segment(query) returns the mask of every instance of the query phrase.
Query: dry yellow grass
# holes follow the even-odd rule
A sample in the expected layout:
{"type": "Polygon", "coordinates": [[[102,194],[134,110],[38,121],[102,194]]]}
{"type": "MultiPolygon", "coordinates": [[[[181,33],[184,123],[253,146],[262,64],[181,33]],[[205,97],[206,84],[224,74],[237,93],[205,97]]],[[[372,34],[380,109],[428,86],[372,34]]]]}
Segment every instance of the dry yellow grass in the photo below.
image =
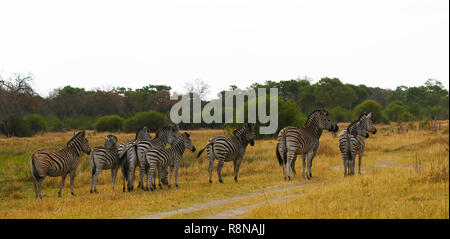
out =
{"type": "MultiPolygon", "coordinates": [[[[332,137],[330,133],[324,133],[318,153],[313,163],[312,175],[315,183],[302,188],[295,188],[279,193],[245,199],[206,210],[171,216],[175,218],[204,218],[224,210],[263,202],[267,199],[282,195],[294,195],[301,192],[299,196],[276,203],[264,203],[238,217],[247,218],[448,218],[448,164],[448,133],[424,131],[410,131],[404,134],[393,133],[389,128],[395,126],[378,126],[386,129],[370,137],[367,142],[367,153],[363,160],[363,174],[347,178],[343,178],[343,169],[338,168],[342,164],[337,146],[337,138],[332,137]]],[[[253,148],[249,146],[239,174],[239,183],[233,183],[232,163],[226,163],[223,170],[225,184],[218,184],[215,169],[213,176],[213,184],[208,183],[207,169],[208,163],[204,154],[199,160],[195,154],[187,151],[184,156],[179,180],[180,188],[157,190],[153,192],[136,191],[131,193],[122,193],[122,179],[119,173],[115,190],[111,191],[111,180],[110,171],[103,171],[99,179],[99,194],[89,194],[89,165],[86,154],[80,158],[80,164],[75,182],[75,198],[70,195],[68,179],[61,198],[56,198],[60,178],[46,178],[41,191],[47,196],[42,200],[36,200],[33,193],[28,158],[34,150],[41,148],[58,148],[65,145],[72,133],[57,133],[27,138],[0,138],[0,218],[129,218],[187,207],[191,205],[269,189],[278,188],[308,182],[299,175],[289,182],[282,180],[282,173],[275,156],[276,140],[258,140],[253,148]]],[[[225,133],[220,130],[199,130],[192,132],[193,143],[199,149],[203,147],[209,137],[225,133]]],[[[88,137],[91,147],[103,145],[105,133],[88,137]]],[[[117,134],[119,142],[135,137],[134,134],[117,134]]],[[[297,160],[297,172],[301,172],[301,162],[297,160]]]]}

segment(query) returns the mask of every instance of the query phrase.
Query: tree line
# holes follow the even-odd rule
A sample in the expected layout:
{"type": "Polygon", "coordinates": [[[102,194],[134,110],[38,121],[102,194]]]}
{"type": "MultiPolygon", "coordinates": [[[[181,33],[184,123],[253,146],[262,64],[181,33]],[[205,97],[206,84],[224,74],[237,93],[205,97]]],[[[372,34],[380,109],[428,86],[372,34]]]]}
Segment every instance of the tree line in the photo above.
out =
{"type": "MultiPolygon", "coordinates": [[[[170,99],[171,86],[161,85],[149,85],[136,89],[121,87],[115,87],[109,90],[87,90],[83,88],[68,86],[55,89],[47,97],[43,97],[36,93],[30,84],[33,78],[31,74],[14,74],[5,79],[0,76],[0,133],[8,137],[17,136],[29,136],[41,132],[52,132],[76,129],[94,129],[98,131],[124,131],[131,132],[143,125],[149,126],[153,131],[167,122],[170,109],[178,101],[170,99]]],[[[338,78],[323,78],[314,84],[307,77],[282,81],[268,81],[263,84],[255,83],[246,89],[269,88],[279,88],[279,94],[279,129],[288,125],[302,127],[308,114],[318,108],[325,108],[330,110],[331,118],[339,122],[347,122],[354,119],[363,112],[373,112],[373,118],[377,123],[406,122],[434,119],[448,119],[449,113],[449,94],[440,81],[429,79],[422,86],[414,87],[399,86],[394,90],[342,83],[338,78]]],[[[187,83],[185,87],[187,92],[194,92],[204,96],[208,89],[208,85],[201,81],[197,80],[192,83],[187,83]]],[[[209,128],[220,128],[234,125],[208,124],[203,122],[198,124],[188,123],[179,124],[181,129],[209,128]]],[[[218,97],[222,96],[225,92],[240,89],[233,84],[230,88],[219,93],[218,97]]],[[[202,99],[202,106],[209,102],[202,99]]]]}

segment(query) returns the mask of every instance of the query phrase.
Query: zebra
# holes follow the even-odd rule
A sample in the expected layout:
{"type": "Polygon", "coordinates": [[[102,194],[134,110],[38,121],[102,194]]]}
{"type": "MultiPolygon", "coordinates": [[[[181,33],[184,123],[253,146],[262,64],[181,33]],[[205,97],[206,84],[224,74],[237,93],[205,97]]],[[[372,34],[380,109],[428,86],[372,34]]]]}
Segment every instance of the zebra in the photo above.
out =
{"type": "Polygon", "coordinates": [[[339,136],[338,144],[340,149],[343,160],[344,166],[344,176],[349,176],[354,174],[354,165],[357,154],[358,156],[358,173],[361,174],[361,164],[362,158],[364,154],[365,144],[365,138],[369,138],[369,134],[366,132],[371,132],[372,134],[376,134],[377,130],[373,124],[371,118],[373,112],[361,114],[359,118],[348,126],[346,130],[342,130],[339,136]]]}
{"type": "Polygon", "coordinates": [[[126,182],[128,181],[127,190],[132,192],[133,188],[133,183],[134,179],[135,167],[138,161],[137,158],[137,140],[151,140],[152,138],[147,127],[143,127],[139,128],[137,132],[134,140],[128,140],[124,142],[120,145],[118,149],[119,161],[122,162],[121,166],[123,182],[123,193],[126,189],[126,182]]]}
{"type": "Polygon", "coordinates": [[[42,196],[40,188],[41,184],[46,176],[55,177],[62,176],[62,180],[59,188],[58,197],[61,197],[62,191],[66,177],[70,172],[70,185],[71,193],[74,197],[75,195],[73,187],[77,168],[79,163],[78,159],[82,151],[88,154],[92,151],[89,146],[88,141],[85,137],[85,130],[80,132],[75,132],[73,137],[68,142],[66,147],[59,150],[48,150],[42,149],[34,151],[32,154],[29,161],[33,179],[33,186],[36,198],[38,197],[42,200],[42,196]]]}
{"type": "MultiPolygon", "coordinates": [[[[180,134],[178,124],[170,123],[165,126],[157,130],[155,134],[155,139],[149,140],[138,140],[137,145],[137,151],[138,159],[140,167],[140,175],[139,173],[140,178],[138,188],[141,188],[143,190],[148,191],[148,185],[144,186],[143,180],[144,174],[147,178],[146,182],[148,182],[148,176],[149,178],[148,171],[148,165],[145,159],[145,154],[149,149],[154,148],[165,148],[167,143],[171,144],[180,134]]],[[[166,182],[167,175],[167,169],[168,168],[164,167],[157,171],[162,174],[166,182]]]]}
{"type": "MultiPolygon", "coordinates": [[[[186,148],[194,152],[196,151],[195,145],[194,147],[188,133],[183,133],[175,139],[170,148],[162,148],[154,147],[149,149],[145,154],[145,159],[148,165],[148,175],[147,180],[148,180],[147,184],[150,184],[150,190],[152,191],[156,188],[155,183],[152,182],[153,176],[155,176],[155,171],[157,167],[160,171],[162,167],[170,167],[170,174],[168,182],[168,188],[172,187],[171,186],[171,181],[174,169],[175,171],[175,185],[178,189],[178,171],[183,154],[186,148]]],[[[162,190],[161,179],[161,174],[158,174],[159,182],[159,186],[162,190]]]]}
{"type": "MultiPolygon", "coordinates": [[[[97,147],[91,151],[89,158],[91,169],[91,188],[90,193],[97,192],[97,183],[98,177],[103,169],[111,169],[112,183],[112,189],[113,191],[117,175],[117,172],[121,165],[122,164],[121,159],[123,159],[123,155],[127,150],[121,150],[121,155],[118,154],[118,150],[116,145],[117,137],[113,135],[106,135],[105,138],[105,145],[102,147],[97,147]]],[[[135,144],[127,144],[127,147],[133,147],[135,144]]]]}
{"type": "Polygon", "coordinates": [[[211,177],[212,178],[213,163],[216,158],[219,160],[217,168],[218,178],[220,183],[223,183],[223,180],[221,172],[224,162],[233,161],[234,167],[234,178],[235,182],[238,182],[238,175],[240,164],[242,163],[244,155],[245,154],[247,145],[250,143],[251,146],[254,146],[254,141],[255,137],[254,128],[255,124],[251,123],[244,123],[243,127],[238,129],[234,130],[232,137],[218,136],[209,139],[207,144],[198,153],[197,157],[198,159],[206,148],[209,161],[209,166],[208,170],[209,174],[209,183],[212,183],[211,177]]]}
{"type": "Polygon", "coordinates": [[[284,179],[286,180],[286,175],[289,181],[291,177],[290,169],[292,169],[294,175],[296,174],[295,165],[296,158],[298,154],[302,154],[302,176],[305,177],[305,161],[307,156],[307,167],[306,178],[311,180],[312,176],[311,169],[313,160],[318,150],[320,137],[324,129],[333,132],[338,132],[338,125],[329,119],[329,111],[324,109],[320,109],[312,112],[307,119],[304,128],[298,128],[290,126],[283,128],[278,134],[276,150],[276,155],[279,163],[283,170],[284,179]]]}

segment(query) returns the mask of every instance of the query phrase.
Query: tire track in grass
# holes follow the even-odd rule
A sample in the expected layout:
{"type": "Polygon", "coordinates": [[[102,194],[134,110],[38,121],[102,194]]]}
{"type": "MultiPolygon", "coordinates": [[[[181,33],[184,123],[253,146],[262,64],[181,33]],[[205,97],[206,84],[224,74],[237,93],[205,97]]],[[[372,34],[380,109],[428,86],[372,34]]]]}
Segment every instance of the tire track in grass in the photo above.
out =
{"type": "Polygon", "coordinates": [[[179,214],[189,213],[195,211],[206,209],[212,207],[218,206],[230,203],[237,201],[254,197],[261,196],[268,194],[286,191],[291,189],[308,185],[318,182],[308,182],[306,183],[301,183],[273,189],[269,190],[265,190],[258,192],[251,193],[243,195],[236,196],[224,199],[218,200],[202,203],[197,204],[183,208],[178,209],[164,212],[151,214],[140,217],[139,219],[160,219],[172,216],[179,214]]]}

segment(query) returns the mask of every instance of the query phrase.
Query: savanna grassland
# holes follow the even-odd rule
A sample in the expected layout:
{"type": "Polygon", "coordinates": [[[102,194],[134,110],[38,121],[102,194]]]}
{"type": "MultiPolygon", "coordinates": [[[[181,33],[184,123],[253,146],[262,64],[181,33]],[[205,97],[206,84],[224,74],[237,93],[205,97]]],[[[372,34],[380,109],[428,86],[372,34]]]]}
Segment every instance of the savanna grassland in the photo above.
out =
{"type": "MultiPolygon", "coordinates": [[[[395,125],[377,125],[378,133],[366,140],[366,152],[362,162],[362,174],[344,178],[342,163],[337,145],[337,137],[333,137],[330,132],[325,132],[320,140],[320,146],[312,167],[313,180],[306,180],[301,175],[301,157],[296,161],[297,174],[292,181],[283,181],[282,172],[275,155],[276,140],[257,140],[254,147],[249,146],[240,170],[238,183],[233,182],[233,163],[225,163],[223,168],[224,184],[218,184],[216,169],[213,173],[213,184],[208,183],[208,178],[206,153],[196,159],[196,154],[186,150],[179,173],[179,188],[165,188],[150,192],[138,191],[122,193],[122,177],[119,171],[115,189],[111,190],[111,175],[109,170],[103,171],[99,178],[98,194],[90,194],[90,172],[87,154],[82,154],[75,183],[75,196],[70,195],[69,180],[66,180],[62,198],[56,197],[61,178],[46,177],[42,186],[43,200],[35,199],[28,159],[34,150],[43,148],[56,149],[64,146],[74,133],[52,133],[26,138],[0,138],[0,218],[136,218],[168,212],[174,212],[163,216],[170,218],[207,218],[211,217],[266,218],[449,218],[449,154],[448,121],[444,121],[440,129],[434,132],[429,130],[411,130],[399,134],[395,125]],[[191,210],[174,211],[187,208],[191,210]]],[[[211,136],[226,134],[221,130],[194,130],[191,138],[199,151],[211,136]]],[[[99,133],[88,137],[91,148],[104,144],[105,133],[99,133]]],[[[134,134],[116,133],[120,142],[134,138],[134,134]]],[[[346,125],[339,125],[341,129],[346,125]]]]}

